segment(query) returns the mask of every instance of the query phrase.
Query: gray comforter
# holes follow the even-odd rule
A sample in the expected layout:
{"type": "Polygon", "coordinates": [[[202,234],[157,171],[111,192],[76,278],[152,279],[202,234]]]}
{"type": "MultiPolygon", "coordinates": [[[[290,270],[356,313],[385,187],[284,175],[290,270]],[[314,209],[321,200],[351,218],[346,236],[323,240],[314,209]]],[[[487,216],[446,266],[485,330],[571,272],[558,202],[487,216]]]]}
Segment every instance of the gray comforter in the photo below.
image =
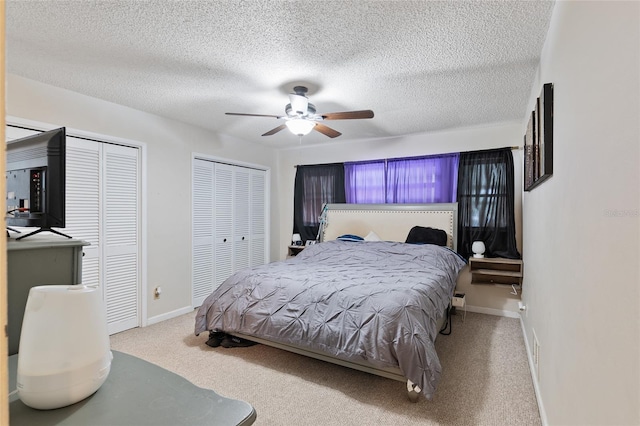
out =
{"type": "Polygon", "coordinates": [[[438,332],[437,323],[444,313],[454,289],[458,273],[465,263],[456,253],[444,247],[387,242],[359,242],[329,241],[308,247],[294,258],[238,271],[217,288],[203,303],[196,314],[195,335],[207,330],[234,332],[322,352],[344,360],[359,362],[366,361],[378,367],[398,367],[405,377],[418,385],[427,398],[433,397],[442,370],[433,344],[438,332]]]}

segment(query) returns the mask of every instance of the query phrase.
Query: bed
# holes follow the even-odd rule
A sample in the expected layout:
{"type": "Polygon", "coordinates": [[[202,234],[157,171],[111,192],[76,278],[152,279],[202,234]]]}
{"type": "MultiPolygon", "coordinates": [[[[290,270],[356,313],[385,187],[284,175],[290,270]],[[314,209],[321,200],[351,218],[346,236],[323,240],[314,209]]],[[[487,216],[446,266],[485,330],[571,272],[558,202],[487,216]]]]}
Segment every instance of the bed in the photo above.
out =
{"type": "Polygon", "coordinates": [[[403,205],[372,205],[330,204],[325,206],[321,219],[320,242],[308,247],[294,258],[236,272],[208,296],[198,310],[195,323],[195,333],[222,331],[243,338],[404,382],[411,400],[416,401],[420,393],[430,400],[433,396],[442,371],[435,349],[435,340],[454,290],[458,273],[466,263],[456,252],[457,204],[403,205]],[[403,243],[414,226],[444,230],[446,245],[403,243]],[[366,237],[366,241],[351,241],[338,238],[347,234],[366,237]]]}

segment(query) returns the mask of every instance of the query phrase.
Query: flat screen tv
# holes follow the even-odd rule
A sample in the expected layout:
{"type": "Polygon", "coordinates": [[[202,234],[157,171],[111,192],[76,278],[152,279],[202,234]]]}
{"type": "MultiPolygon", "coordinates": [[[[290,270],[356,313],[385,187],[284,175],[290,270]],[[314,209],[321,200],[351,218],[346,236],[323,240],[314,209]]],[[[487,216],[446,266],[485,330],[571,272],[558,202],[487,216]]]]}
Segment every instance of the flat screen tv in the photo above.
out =
{"type": "Polygon", "coordinates": [[[31,136],[7,142],[6,151],[6,225],[8,229],[21,233],[22,232],[10,227],[37,227],[38,229],[15,239],[21,239],[45,231],[54,233],[69,238],[68,236],[52,228],[65,228],[66,128],[62,128],[44,132],[31,136]]]}

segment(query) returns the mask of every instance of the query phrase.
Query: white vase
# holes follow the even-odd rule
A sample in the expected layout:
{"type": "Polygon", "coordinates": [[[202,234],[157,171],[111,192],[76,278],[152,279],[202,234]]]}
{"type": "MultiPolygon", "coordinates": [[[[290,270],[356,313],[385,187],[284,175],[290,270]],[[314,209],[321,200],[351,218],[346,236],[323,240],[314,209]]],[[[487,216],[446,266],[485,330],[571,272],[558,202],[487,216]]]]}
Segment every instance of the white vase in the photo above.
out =
{"type": "Polygon", "coordinates": [[[107,327],[105,307],[98,289],[80,285],[48,285],[31,288],[26,305],[19,345],[17,373],[17,383],[18,395],[25,405],[38,409],[53,409],[67,406],[82,400],[96,392],[108,377],[112,358],[107,327]]]}

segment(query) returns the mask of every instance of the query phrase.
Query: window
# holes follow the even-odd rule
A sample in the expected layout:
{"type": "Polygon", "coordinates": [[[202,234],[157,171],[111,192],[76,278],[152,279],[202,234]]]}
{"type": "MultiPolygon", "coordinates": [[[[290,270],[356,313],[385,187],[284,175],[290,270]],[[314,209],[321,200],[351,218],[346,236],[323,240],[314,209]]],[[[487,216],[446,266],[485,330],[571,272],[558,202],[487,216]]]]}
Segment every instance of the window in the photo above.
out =
{"type": "Polygon", "coordinates": [[[459,153],[441,155],[361,162],[345,163],[345,174],[346,198],[348,203],[439,203],[454,202],[456,198],[457,178],[459,153]]]}
{"type": "Polygon", "coordinates": [[[485,255],[491,257],[520,258],[515,239],[514,196],[513,158],[510,147],[502,149],[461,153],[458,178],[458,192],[457,197],[459,208],[458,251],[463,257],[468,257],[472,254],[471,245],[473,241],[479,240],[485,243],[486,251],[485,255]]]}
{"type": "Polygon", "coordinates": [[[297,166],[294,191],[294,224],[293,233],[300,233],[302,241],[313,240],[317,238],[319,223],[319,217],[322,212],[322,208],[325,203],[345,203],[345,175],[343,163],[321,165],[297,166]]]}
{"type": "Polygon", "coordinates": [[[385,186],[386,178],[386,164],[385,160],[374,160],[376,161],[344,163],[345,175],[345,182],[346,202],[356,204],[374,204],[386,202],[386,190],[385,186]]]}
{"type": "Polygon", "coordinates": [[[447,203],[456,201],[457,176],[459,153],[433,156],[387,160],[386,203],[447,203]]]}

